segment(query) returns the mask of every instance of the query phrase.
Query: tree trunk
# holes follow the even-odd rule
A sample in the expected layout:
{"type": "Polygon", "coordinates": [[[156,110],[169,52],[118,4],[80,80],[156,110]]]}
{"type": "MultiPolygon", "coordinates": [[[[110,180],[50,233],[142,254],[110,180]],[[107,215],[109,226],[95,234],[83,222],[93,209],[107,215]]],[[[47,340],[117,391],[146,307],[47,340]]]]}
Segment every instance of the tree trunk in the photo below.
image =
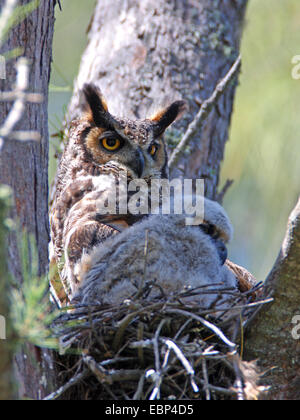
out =
{"type": "MultiPolygon", "coordinates": [[[[93,82],[100,86],[107,100],[110,112],[119,116],[142,118],[148,115],[158,107],[177,99],[183,98],[189,102],[189,112],[166,134],[171,151],[196,115],[202,102],[212,94],[219,80],[224,77],[239,54],[239,49],[247,0],[234,1],[228,0],[180,0],[145,0],[138,2],[131,0],[117,0],[112,3],[110,0],[98,0],[90,27],[88,45],[83,56],[79,74],[67,116],[67,123],[80,115],[80,101],[79,92],[84,83],[93,82]]],[[[230,123],[236,85],[236,80],[228,88],[207,120],[203,130],[194,137],[191,144],[191,153],[180,161],[179,168],[171,176],[182,176],[183,171],[187,178],[206,178],[206,195],[212,198],[216,197],[221,163],[230,123]]],[[[83,395],[73,390],[71,398],[84,399],[83,395]]],[[[68,366],[68,356],[63,361],[68,366]]]]}
{"type": "MultiPolygon", "coordinates": [[[[89,33],[89,42],[83,57],[74,95],[69,108],[68,118],[72,119],[80,113],[78,89],[89,80],[100,85],[107,100],[111,112],[121,116],[143,118],[156,108],[176,99],[183,98],[189,102],[189,111],[167,134],[170,146],[178,141],[196,114],[202,101],[211,95],[218,81],[225,76],[238,55],[247,0],[236,1],[228,0],[183,0],[144,0],[143,2],[116,0],[113,5],[110,0],[98,1],[89,33]]],[[[236,86],[236,82],[231,84],[209,116],[202,131],[197,133],[192,140],[189,155],[183,158],[178,166],[181,170],[173,171],[172,177],[184,174],[186,178],[204,178],[206,182],[206,195],[210,198],[216,198],[221,163],[228,134],[236,86]]]]}
{"type": "MultiPolygon", "coordinates": [[[[25,19],[12,29],[2,49],[1,54],[11,51],[16,48],[22,48],[24,56],[30,60],[31,66],[30,70],[29,87],[30,92],[42,93],[44,97],[43,105],[31,104],[26,105],[26,110],[17,128],[26,131],[38,131],[41,135],[41,141],[26,143],[10,140],[6,141],[0,156],[0,183],[8,185],[12,188],[15,206],[12,216],[20,221],[21,227],[27,230],[36,240],[39,257],[39,275],[46,274],[48,267],[48,252],[49,232],[48,209],[48,88],[52,55],[52,43],[54,23],[54,1],[41,0],[38,7],[25,19]]],[[[44,376],[45,371],[50,372],[51,359],[48,351],[40,350],[28,344],[16,357],[17,380],[19,385],[20,396],[37,399],[42,397],[49,392],[50,379],[44,376]]],[[[21,263],[19,259],[16,235],[10,234],[8,240],[8,264],[15,281],[22,283],[21,263]]],[[[17,60],[13,59],[7,63],[6,70],[7,79],[0,82],[2,91],[12,90],[16,77],[15,65],[17,60]]],[[[1,123],[5,120],[11,107],[11,103],[3,101],[0,105],[0,117],[1,123]]],[[[18,5],[23,6],[28,4],[28,0],[19,0],[18,5]]],[[[0,0],[1,9],[3,9],[5,1],[0,0]]]]}
{"type": "Polygon", "coordinates": [[[12,396],[12,386],[11,382],[12,366],[11,354],[9,350],[8,343],[6,339],[7,335],[7,327],[6,323],[8,318],[7,314],[8,310],[7,303],[7,278],[8,276],[6,264],[6,257],[5,253],[7,228],[5,226],[5,220],[8,212],[9,202],[9,194],[8,189],[0,186],[0,282],[1,280],[0,287],[0,352],[1,356],[0,361],[0,400],[10,399],[12,396]]]}
{"type": "Polygon", "coordinates": [[[300,262],[299,258],[300,252],[300,199],[290,217],[286,235],[277,261],[266,282],[266,297],[273,296],[274,302],[261,310],[255,318],[253,324],[249,330],[249,335],[246,342],[247,355],[249,359],[257,358],[267,374],[264,379],[271,387],[267,398],[275,400],[300,400],[300,275],[300,262]]]}
{"type": "MultiPolygon", "coordinates": [[[[90,28],[88,45],[83,57],[68,115],[69,121],[79,115],[79,90],[88,80],[97,83],[103,91],[112,114],[143,118],[157,107],[173,100],[183,98],[189,101],[190,111],[166,134],[171,150],[181,137],[199,109],[199,104],[209,97],[218,81],[225,75],[238,54],[247,1],[194,0],[146,0],[142,2],[116,0],[113,8],[109,0],[98,1],[90,28]]],[[[254,319],[245,344],[249,359],[259,358],[265,370],[277,366],[267,377],[272,387],[268,399],[299,399],[299,340],[295,340],[292,335],[294,315],[300,315],[299,301],[300,203],[291,218],[285,241],[280,255],[266,283],[266,296],[274,296],[274,303],[263,308],[254,319]]],[[[173,177],[183,175],[187,178],[206,178],[206,196],[215,199],[218,195],[219,174],[232,113],[236,83],[232,83],[209,116],[202,130],[195,135],[188,154],[182,158],[177,170],[172,173],[173,177]]]]}
{"type": "MultiPolygon", "coordinates": [[[[20,219],[21,226],[25,228],[36,237],[39,254],[40,274],[46,273],[48,265],[48,252],[49,232],[48,209],[48,88],[50,73],[50,65],[52,57],[52,44],[54,21],[54,5],[53,1],[42,0],[39,7],[17,26],[12,29],[8,39],[1,51],[3,55],[8,52],[20,47],[24,49],[24,56],[30,60],[31,67],[30,69],[29,90],[36,93],[42,93],[44,97],[43,105],[28,104],[24,115],[18,127],[23,130],[30,131],[38,131],[41,135],[41,142],[22,143],[11,140],[3,148],[0,159],[0,183],[9,185],[14,193],[16,216],[20,219]]],[[[10,268],[15,277],[21,281],[20,268],[15,239],[11,236],[9,248],[10,256],[9,262],[10,268]]],[[[7,62],[6,71],[7,78],[0,82],[2,91],[8,91],[12,89],[16,79],[16,72],[15,68],[16,58],[7,62]]],[[[0,105],[0,120],[4,121],[11,107],[11,103],[3,101],[0,105]]],[[[27,4],[28,0],[19,0],[19,6],[27,4]]],[[[1,7],[5,0],[0,0],[1,7]]]]}

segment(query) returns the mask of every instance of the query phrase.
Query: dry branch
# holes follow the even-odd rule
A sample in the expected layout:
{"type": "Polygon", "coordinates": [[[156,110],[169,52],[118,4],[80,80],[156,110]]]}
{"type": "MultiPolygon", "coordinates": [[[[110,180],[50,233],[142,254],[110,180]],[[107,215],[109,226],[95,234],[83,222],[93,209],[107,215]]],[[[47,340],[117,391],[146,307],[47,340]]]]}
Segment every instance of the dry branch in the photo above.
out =
{"type": "Polygon", "coordinates": [[[40,140],[40,133],[36,131],[14,131],[15,126],[19,123],[25,111],[26,103],[30,102],[35,103],[41,103],[43,99],[42,95],[25,93],[27,92],[29,85],[29,61],[25,58],[21,58],[17,61],[16,68],[17,73],[15,90],[11,92],[2,92],[0,95],[0,100],[15,101],[0,130],[0,153],[6,139],[14,139],[20,141],[40,140]]]}
{"type": "Polygon", "coordinates": [[[71,388],[79,383],[89,376],[89,371],[86,369],[73,377],[65,384],[60,388],[45,398],[43,399],[46,401],[55,400],[59,398],[66,392],[71,388]]]}
{"type": "Polygon", "coordinates": [[[2,46],[4,41],[5,35],[5,31],[6,33],[8,23],[17,5],[18,1],[19,0],[6,0],[5,4],[2,9],[1,11],[0,18],[0,50],[2,46]]]}
{"type": "Polygon", "coordinates": [[[198,112],[193,120],[189,125],[187,129],[180,142],[172,154],[169,161],[169,166],[170,170],[174,169],[190,142],[194,137],[196,133],[200,130],[210,112],[217,103],[220,97],[225,91],[229,84],[237,74],[240,68],[241,64],[241,56],[239,56],[229,71],[224,78],[220,80],[213,92],[211,96],[203,102],[198,112]]]}

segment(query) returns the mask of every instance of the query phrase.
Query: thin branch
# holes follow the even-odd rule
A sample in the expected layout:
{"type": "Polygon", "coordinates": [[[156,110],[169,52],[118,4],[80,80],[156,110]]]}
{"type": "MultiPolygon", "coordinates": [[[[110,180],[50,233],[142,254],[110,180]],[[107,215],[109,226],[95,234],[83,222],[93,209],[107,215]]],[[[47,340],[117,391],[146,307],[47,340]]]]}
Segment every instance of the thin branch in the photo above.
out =
{"type": "Polygon", "coordinates": [[[239,56],[229,71],[223,79],[219,81],[212,95],[206,100],[202,104],[199,111],[192,122],[189,125],[183,137],[180,142],[176,148],[173,152],[169,161],[169,169],[172,170],[176,165],[192,139],[196,133],[200,130],[202,126],[210,112],[216,104],[220,97],[225,91],[229,84],[233,79],[239,70],[241,65],[241,56],[239,56]]]}
{"type": "Polygon", "coordinates": [[[41,137],[40,133],[36,131],[12,131],[7,137],[6,135],[6,139],[11,139],[16,140],[20,142],[36,141],[40,141],[41,137]]]}
{"type": "Polygon", "coordinates": [[[144,371],[136,369],[129,370],[127,369],[121,370],[106,370],[102,365],[97,363],[94,358],[89,355],[83,354],[83,361],[90,370],[95,376],[101,384],[106,384],[111,385],[115,382],[124,382],[132,380],[139,380],[144,371]]]}
{"type": "Polygon", "coordinates": [[[0,153],[6,139],[14,139],[18,141],[40,141],[40,133],[33,131],[14,131],[15,127],[21,119],[25,111],[26,103],[31,102],[37,103],[37,101],[40,103],[42,99],[42,95],[28,94],[26,92],[29,85],[29,64],[27,58],[20,58],[16,65],[17,74],[15,90],[8,95],[8,93],[3,93],[0,97],[1,100],[8,96],[8,100],[12,100],[14,96],[14,103],[0,130],[0,153]]]}
{"type": "Polygon", "coordinates": [[[138,386],[133,398],[133,400],[138,400],[140,399],[143,392],[143,390],[145,379],[145,374],[141,376],[139,382],[138,381],[138,386]]]}
{"type": "Polygon", "coordinates": [[[87,369],[82,372],[73,377],[73,378],[60,388],[45,398],[44,397],[44,401],[49,401],[58,399],[60,397],[72,387],[76,385],[90,375],[90,373],[88,369],[87,369]]]}
{"type": "Polygon", "coordinates": [[[118,330],[116,333],[113,343],[113,349],[115,349],[119,348],[121,340],[122,340],[126,329],[133,319],[142,313],[147,311],[148,310],[153,308],[153,310],[157,309],[161,307],[161,304],[154,304],[147,308],[144,308],[135,312],[130,313],[123,319],[119,322],[118,326],[118,330]]]}
{"type": "Polygon", "coordinates": [[[224,198],[226,194],[230,187],[234,184],[234,180],[232,180],[228,179],[225,184],[221,191],[218,194],[216,200],[218,203],[222,204],[224,200],[224,198]]]}
{"type": "Polygon", "coordinates": [[[207,363],[204,357],[202,360],[202,369],[204,381],[203,389],[204,389],[206,396],[206,400],[211,400],[211,397],[209,385],[209,381],[207,369],[207,363]]]}
{"type": "Polygon", "coordinates": [[[233,358],[233,365],[236,377],[235,386],[237,390],[237,398],[239,401],[243,401],[245,400],[245,396],[243,380],[243,375],[240,369],[239,364],[239,357],[236,355],[234,355],[233,358]]]}
{"type": "MultiPolygon", "coordinates": [[[[221,387],[214,386],[210,384],[207,385],[207,386],[209,390],[214,392],[218,394],[230,397],[236,397],[237,395],[237,391],[232,389],[228,389],[221,387]]],[[[205,381],[203,380],[199,380],[198,378],[198,380],[203,386],[204,387],[205,385],[205,381]]]]}
{"type": "Polygon", "coordinates": [[[228,347],[232,350],[236,348],[236,344],[232,343],[223,333],[220,329],[213,324],[207,321],[203,318],[197,315],[183,310],[177,309],[166,309],[166,313],[171,313],[185,316],[190,317],[196,320],[215,333],[228,347]]]}
{"type": "Polygon", "coordinates": [[[13,14],[15,7],[17,6],[18,0],[6,0],[6,2],[3,8],[2,9],[0,17],[0,48],[2,47],[7,29],[7,25],[10,19],[13,14]]]}
{"type": "MultiPolygon", "coordinates": [[[[0,101],[7,102],[14,101],[19,98],[22,94],[21,92],[15,91],[11,91],[9,92],[0,92],[0,101]]],[[[39,94],[31,93],[23,93],[24,99],[27,102],[39,104],[43,102],[43,95],[39,94]]]]}
{"type": "Polygon", "coordinates": [[[3,125],[0,130],[0,137],[7,137],[13,130],[15,126],[20,120],[25,110],[25,102],[23,98],[23,94],[27,90],[28,86],[29,76],[29,67],[28,62],[24,57],[18,60],[16,67],[17,73],[16,90],[20,92],[21,96],[17,97],[17,98],[14,104],[3,125]]]}
{"type": "Polygon", "coordinates": [[[163,374],[161,370],[160,360],[159,347],[159,336],[161,331],[163,327],[166,322],[166,319],[163,319],[160,323],[155,333],[154,339],[152,340],[153,344],[154,351],[155,365],[155,373],[153,376],[155,379],[155,384],[154,388],[150,397],[150,400],[159,399],[160,399],[160,387],[162,382],[163,376],[163,374]]]}
{"type": "Polygon", "coordinates": [[[61,12],[62,10],[62,8],[60,0],[56,0],[56,4],[57,2],[60,10],[61,12]]]}
{"type": "Polygon", "coordinates": [[[192,386],[194,392],[198,394],[199,390],[194,380],[195,373],[194,370],[189,362],[181,350],[172,340],[168,339],[163,339],[164,344],[166,344],[168,348],[173,350],[177,357],[180,361],[185,369],[187,373],[190,377],[191,386],[192,386]]]}

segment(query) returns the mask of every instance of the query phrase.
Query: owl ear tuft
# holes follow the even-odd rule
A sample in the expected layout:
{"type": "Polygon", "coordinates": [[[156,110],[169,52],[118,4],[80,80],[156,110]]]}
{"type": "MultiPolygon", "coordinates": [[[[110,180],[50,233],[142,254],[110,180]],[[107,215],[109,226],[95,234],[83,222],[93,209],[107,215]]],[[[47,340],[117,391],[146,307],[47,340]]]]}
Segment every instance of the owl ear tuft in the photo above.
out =
{"type": "Polygon", "coordinates": [[[89,121],[94,122],[96,126],[101,127],[106,127],[109,123],[110,117],[109,119],[110,113],[109,115],[107,104],[100,90],[95,84],[91,83],[89,84],[85,84],[82,91],[84,99],[83,110],[86,114],[89,121]]]}
{"type": "Polygon", "coordinates": [[[166,108],[159,111],[149,119],[154,122],[154,130],[155,136],[159,136],[163,134],[166,129],[176,120],[181,117],[183,113],[187,110],[188,106],[185,101],[176,101],[166,108]]]}

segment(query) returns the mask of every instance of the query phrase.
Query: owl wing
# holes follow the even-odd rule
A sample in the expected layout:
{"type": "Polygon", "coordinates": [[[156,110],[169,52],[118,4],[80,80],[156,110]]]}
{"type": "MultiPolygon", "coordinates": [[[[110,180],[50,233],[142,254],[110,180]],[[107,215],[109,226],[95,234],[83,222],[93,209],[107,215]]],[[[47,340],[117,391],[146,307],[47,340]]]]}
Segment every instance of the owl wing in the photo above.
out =
{"type": "Polygon", "coordinates": [[[77,267],[78,263],[81,259],[83,254],[88,254],[96,245],[121,232],[140,219],[140,216],[124,215],[113,215],[109,214],[103,215],[98,213],[98,204],[99,200],[106,200],[110,193],[110,189],[104,189],[100,187],[99,177],[84,177],[68,184],[58,196],[51,210],[51,233],[52,251],[51,266],[53,273],[50,280],[57,302],[65,302],[77,289],[81,281],[77,267]]]}

